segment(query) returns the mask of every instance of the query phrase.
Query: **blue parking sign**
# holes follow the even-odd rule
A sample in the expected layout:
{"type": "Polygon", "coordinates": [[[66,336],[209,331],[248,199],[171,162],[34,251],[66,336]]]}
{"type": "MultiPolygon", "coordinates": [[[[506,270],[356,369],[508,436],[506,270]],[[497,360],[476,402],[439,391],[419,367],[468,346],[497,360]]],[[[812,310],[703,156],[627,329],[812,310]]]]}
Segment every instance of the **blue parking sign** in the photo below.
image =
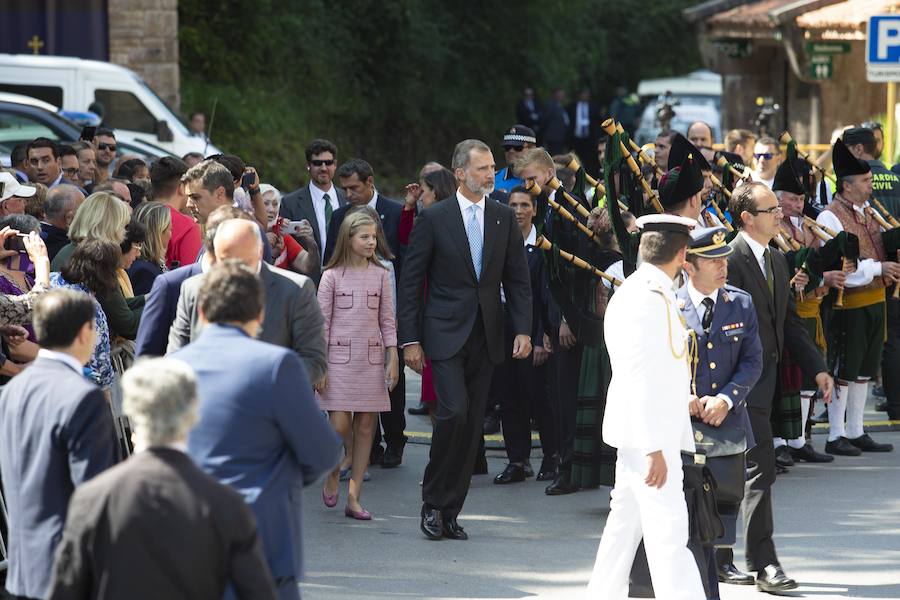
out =
{"type": "Polygon", "coordinates": [[[900,81],[900,14],[896,15],[878,15],[870,17],[868,25],[866,59],[868,80],[874,82],[900,81]]]}

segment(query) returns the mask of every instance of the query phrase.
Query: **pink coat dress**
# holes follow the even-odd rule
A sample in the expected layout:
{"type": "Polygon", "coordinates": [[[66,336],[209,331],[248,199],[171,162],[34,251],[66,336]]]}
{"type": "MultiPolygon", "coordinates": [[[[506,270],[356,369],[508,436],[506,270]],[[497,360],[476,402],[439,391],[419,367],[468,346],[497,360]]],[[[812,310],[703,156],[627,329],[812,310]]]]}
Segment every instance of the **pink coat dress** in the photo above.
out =
{"type": "Polygon", "coordinates": [[[365,269],[333,268],[323,273],[318,290],[318,300],[324,316],[325,334],[328,344],[328,361],[327,386],[323,393],[317,395],[322,411],[381,412],[390,410],[390,401],[385,376],[385,348],[397,345],[396,323],[389,270],[370,263],[365,269]]]}

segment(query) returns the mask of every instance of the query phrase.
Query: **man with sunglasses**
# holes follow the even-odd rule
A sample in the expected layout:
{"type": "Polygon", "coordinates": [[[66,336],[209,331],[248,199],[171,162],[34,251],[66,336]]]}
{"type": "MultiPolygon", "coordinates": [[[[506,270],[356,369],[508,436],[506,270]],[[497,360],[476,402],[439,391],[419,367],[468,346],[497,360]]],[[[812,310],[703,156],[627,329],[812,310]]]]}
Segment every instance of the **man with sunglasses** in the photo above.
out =
{"type": "MultiPolygon", "coordinates": [[[[337,147],[330,141],[323,139],[314,139],[306,148],[305,153],[309,178],[309,184],[283,196],[279,216],[291,221],[305,220],[312,226],[314,238],[318,248],[326,248],[329,244],[333,245],[334,241],[328,239],[329,227],[333,213],[347,204],[346,196],[333,185],[336,168],[337,147]]],[[[324,265],[324,251],[322,257],[324,265]]]]}
{"type": "Polygon", "coordinates": [[[754,146],[754,157],[756,165],[752,175],[754,181],[763,183],[771,190],[776,172],[782,158],[780,148],[778,142],[774,139],[767,136],[759,139],[754,146]]]}
{"type": "Polygon", "coordinates": [[[97,166],[96,173],[96,177],[93,182],[95,185],[107,181],[111,176],[116,157],[117,146],[114,131],[107,128],[100,128],[96,131],[93,141],[97,166]]]}
{"type": "Polygon", "coordinates": [[[507,193],[515,187],[524,185],[524,181],[513,172],[512,166],[517,157],[527,150],[536,146],[536,135],[532,129],[523,125],[515,124],[503,136],[503,144],[506,166],[495,175],[495,191],[500,191],[507,193]]]}

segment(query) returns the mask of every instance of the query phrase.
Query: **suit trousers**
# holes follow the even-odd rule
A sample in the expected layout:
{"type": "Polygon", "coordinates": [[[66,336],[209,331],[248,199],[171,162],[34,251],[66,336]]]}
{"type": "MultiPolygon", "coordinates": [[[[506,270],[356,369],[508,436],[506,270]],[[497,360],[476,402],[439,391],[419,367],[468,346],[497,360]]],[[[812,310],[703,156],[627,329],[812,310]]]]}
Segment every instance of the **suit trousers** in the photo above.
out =
{"type": "Polygon", "coordinates": [[[888,407],[888,414],[891,419],[900,419],[900,302],[892,299],[887,299],[887,339],[884,344],[881,369],[884,391],[888,407]]]}
{"type": "Polygon", "coordinates": [[[406,386],[404,369],[401,361],[398,382],[393,391],[389,394],[391,410],[380,413],[381,430],[377,428],[373,444],[380,444],[382,439],[381,428],[384,432],[383,438],[387,445],[396,447],[406,442],[406,437],[404,433],[406,427],[405,402],[406,386]]]}
{"type": "Polygon", "coordinates": [[[556,351],[551,359],[552,388],[555,394],[556,413],[558,420],[558,440],[560,459],[560,469],[567,472],[571,467],[571,463],[574,457],[574,451],[577,417],[578,385],[583,345],[579,342],[569,349],[564,349],[556,342],[554,347],[556,351]]]}
{"type": "Polygon", "coordinates": [[[462,509],[469,487],[476,456],[482,437],[484,413],[494,367],[487,357],[487,340],[480,310],[467,340],[457,354],[446,360],[432,360],[431,364],[437,400],[436,416],[428,464],[425,470],[422,495],[424,504],[441,510],[445,518],[455,518],[462,509]]]}
{"type": "MultiPolygon", "coordinates": [[[[775,458],[772,429],[770,421],[771,407],[748,406],[748,413],[757,445],[747,453],[747,480],[742,508],[746,549],[745,555],[748,569],[752,571],[759,571],[771,564],[779,564],[773,539],[774,525],[771,487],[775,480],[775,458]]],[[[733,563],[733,550],[729,547],[717,548],[717,560],[719,565],[733,563]]]]}
{"type": "MultiPolygon", "coordinates": [[[[519,463],[527,460],[531,452],[531,418],[534,417],[538,424],[543,455],[550,456],[557,453],[557,434],[553,408],[546,391],[546,364],[539,367],[535,367],[531,356],[523,360],[509,358],[495,370],[494,381],[500,381],[499,399],[504,441],[508,458],[511,463],[519,463]]],[[[512,347],[511,339],[507,347],[512,347]]]]}
{"type": "Polygon", "coordinates": [[[610,511],[601,539],[593,571],[588,584],[589,597],[611,600],[625,600],[628,596],[628,580],[636,550],[643,536],[651,576],[657,598],[669,600],[698,600],[706,597],[697,564],[688,547],[688,515],[683,489],[682,461],[679,450],[665,450],[663,454],[667,468],[667,481],[660,489],[653,488],[644,483],[649,462],[644,451],[630,449],[618,449],[616,468],[616,484],[611,494],[610,511]]]}

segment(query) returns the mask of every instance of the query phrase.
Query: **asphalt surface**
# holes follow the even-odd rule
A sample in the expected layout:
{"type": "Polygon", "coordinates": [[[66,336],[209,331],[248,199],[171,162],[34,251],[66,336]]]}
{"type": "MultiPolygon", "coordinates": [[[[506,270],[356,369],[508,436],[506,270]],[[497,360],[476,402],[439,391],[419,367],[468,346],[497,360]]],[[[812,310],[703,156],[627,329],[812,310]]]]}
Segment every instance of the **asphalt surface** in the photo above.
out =
{"type": "MultiPolygon", "coordinates": [[[[492,485],[492,477],[507,464],[502,450],[488,450],[489,475],[475,476],[460,522],[470,535],[469,541],[427,541],[419,530],[420,484],[429,449],[426,443],[408,444],[402,466],[396,469],[371,468],[371,481],[364,485],[362,504],[374,514],[374,521],[358,522],[343,516],[347,487],[343,482],[338,507],[329,510],[322,504],[320,483],[307,489],[304,499],[304,521],[306,578],[301,587],[305,600],[412,598],[447,599],[466,598],[582,598],[609,508],[609,488],[601,488],[553,498],[543,494],[544,483],[532,480],[505,486],[492,485]]],[[[876,440],[894,443],[898,450],[889,454],[866,454],[859,458],[839,457],[830,465],[799,465],[777,480],[775,491],[776,543],[784,570],[802,584],[792,596],[811,598],[900,598],[900,432],[873,433],[876,440]]],[[[767,597],[752,587],[722,586],[722,600],[738,600],[767,597]]],[[[410,418],[407,431],[430,431],[426,418],[410,418]]],[[[407,393],[413,406],[418,394],[414,377],[407,393]]],[[[818,434],[813,442],[821,452],[825,437],[818,434]]],[[[540,461],[540,449],[533,450],[532,461],[536,468],[540,461]]],[[[744,563],[739,538],[737,565],[744,563]]],[[[870,419],[882,418],[871,412],[870,419]]]]}

